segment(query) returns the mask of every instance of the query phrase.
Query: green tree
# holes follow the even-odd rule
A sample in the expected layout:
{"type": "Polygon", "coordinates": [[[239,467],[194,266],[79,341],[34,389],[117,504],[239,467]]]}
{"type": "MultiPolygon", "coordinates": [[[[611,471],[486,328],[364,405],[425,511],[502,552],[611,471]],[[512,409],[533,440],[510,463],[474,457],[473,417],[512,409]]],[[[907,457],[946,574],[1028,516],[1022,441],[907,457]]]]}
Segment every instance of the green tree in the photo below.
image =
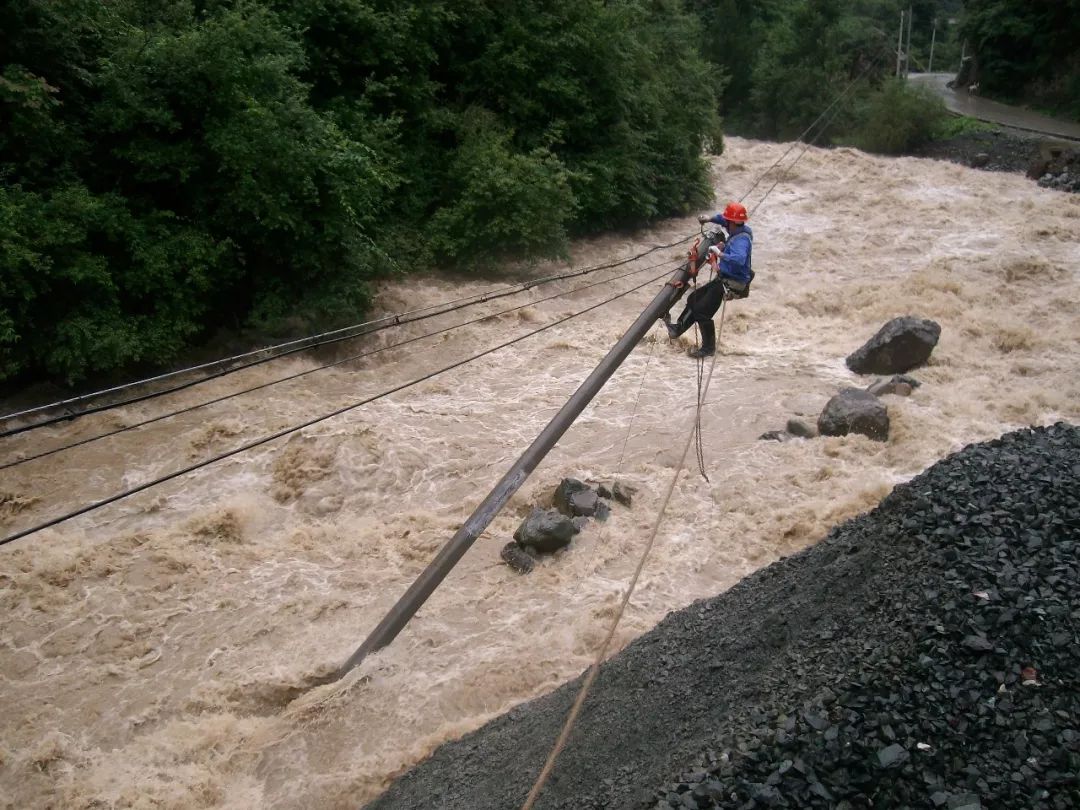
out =
{"type": "Polygon", "coordinates": [[[978,59],[978,79],[983,93],[1014,101],[1032,101],[1080,120],[1080,50],[1076,47],[1080,39],[1080,0],[966,0],[962,30],[978,59]]]}

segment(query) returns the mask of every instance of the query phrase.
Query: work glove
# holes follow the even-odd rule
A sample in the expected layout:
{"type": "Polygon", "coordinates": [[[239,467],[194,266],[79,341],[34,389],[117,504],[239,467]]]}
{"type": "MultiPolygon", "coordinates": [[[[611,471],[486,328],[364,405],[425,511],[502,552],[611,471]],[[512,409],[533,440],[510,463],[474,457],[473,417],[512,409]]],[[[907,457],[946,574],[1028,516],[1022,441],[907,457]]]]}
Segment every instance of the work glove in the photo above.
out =
{"type": "Polygon", "coordinates": [[[709,247],[708,252],[710,256],[719,258],[722,253],[722,249],[719,247],[714,245],[709,247]]]}

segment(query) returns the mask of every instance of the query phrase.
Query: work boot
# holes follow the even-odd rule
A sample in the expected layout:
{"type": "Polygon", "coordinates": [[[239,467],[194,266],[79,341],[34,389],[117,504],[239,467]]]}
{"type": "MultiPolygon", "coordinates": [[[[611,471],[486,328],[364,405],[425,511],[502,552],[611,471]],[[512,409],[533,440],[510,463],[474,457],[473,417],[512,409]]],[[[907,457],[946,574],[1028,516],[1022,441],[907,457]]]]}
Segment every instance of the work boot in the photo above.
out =
{"type": "Polygon", "coordinates": [[[699,325],[702,341],[701,347],[690,353],[690,356],[694,358],[702,358],[712,356],[715,352],[715,326],[712,320],[703,320],[699,325]]]}

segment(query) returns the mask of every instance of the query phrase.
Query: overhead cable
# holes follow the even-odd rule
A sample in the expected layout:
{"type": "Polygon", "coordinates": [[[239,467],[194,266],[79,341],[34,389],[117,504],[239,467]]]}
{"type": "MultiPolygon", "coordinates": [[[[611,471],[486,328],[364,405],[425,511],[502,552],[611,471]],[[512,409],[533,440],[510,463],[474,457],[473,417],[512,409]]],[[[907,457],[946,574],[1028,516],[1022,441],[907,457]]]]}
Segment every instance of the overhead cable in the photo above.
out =
{"type": "Polygon", "coordinates": [[[299,431],[433,378],[443,373],[460,367],[553,328],[575,318],[604,306],[658,281],[666,275],[667,271],[618,294],[522,335],[380,393],[293,426],[262,437],[212,457],[143,483],[108,497],[0,539],[0,545],[4,545],[110,504],[238,454],[299,431]]]}
{"type": "Polygon", "coordinates": [[[151,399],[181,390],[283,357],[314,348],[360,337],[374,332],[456,311],[460,309],[526,291],[537,285],[578,277],[630,263],[660,250],[678,246],[692,237],[686,237],[671,243],[656,245],[641,253],[612,262],[568,272],[526,281],[442,303],[383,317],[366,322],[186,368],[44,405],[0,416],[0,424],[12,419],[54,408],[69,406],[86,400],[203,369],[218,366],[279,349],[285,350],[169,387],[118,401],[84,408],[74,413],[66,413],[0,432],[2,438],[60,422],[151,399]]]}
{"type": "Polygon", "coordinates": [[[665,261],[609,278],[583,285],[517,306],[479,317],[391,344],[356,354],[322,365],[237,391],[209,400],[153,417],[100,434],[17,459],[0,465],[0,471],[14,467],[123,433],[160,421],[187,413],[240,396],[303,377],[316,372],[328,369],[458,329],[600,285],[606,284],[662,266],[670,262],[665,261]]]}

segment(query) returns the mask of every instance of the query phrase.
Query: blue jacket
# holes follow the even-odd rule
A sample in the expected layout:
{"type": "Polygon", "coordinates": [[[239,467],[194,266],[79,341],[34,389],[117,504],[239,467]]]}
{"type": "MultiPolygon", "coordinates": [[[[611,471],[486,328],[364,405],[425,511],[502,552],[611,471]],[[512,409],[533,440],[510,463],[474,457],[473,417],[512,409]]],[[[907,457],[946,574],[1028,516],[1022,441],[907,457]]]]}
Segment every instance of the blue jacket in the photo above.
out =
{"type": "MultiPolygon", "coordinates": [[[[753,234],[751,228],[745,225],[733,224],[730,230],[729,237],[718,263],[720,275],[742,283],[749,283],[752,277],[752,248],[753,234]]],[[[721,214],[717,214],[710,221],[720,224],[726,224],[721,214]]]]}

